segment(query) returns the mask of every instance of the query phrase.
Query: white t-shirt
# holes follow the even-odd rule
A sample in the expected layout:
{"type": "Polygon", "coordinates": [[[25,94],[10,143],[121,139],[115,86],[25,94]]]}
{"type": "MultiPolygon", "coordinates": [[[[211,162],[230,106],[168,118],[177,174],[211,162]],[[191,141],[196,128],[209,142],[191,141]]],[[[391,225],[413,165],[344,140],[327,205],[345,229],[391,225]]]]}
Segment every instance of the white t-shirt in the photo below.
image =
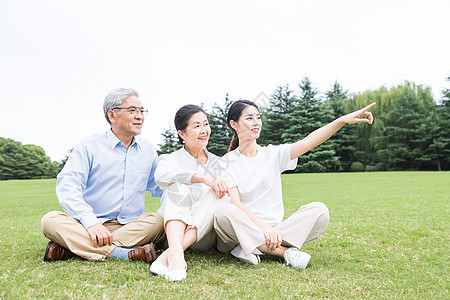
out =
{"type": "Polygon", "coordinates": [[[296,168],[298,158],[290,160],[291,144],[286,144],[277,146],[269,145],[265,147],[258,146],[258,151],[256,157],[247,157],[241,154],[237,148],[223,156],[224,168],[225,166],[238,188],[240,196],[241,203],[247,207],[258,217],[264,221],[269,225],[273,226],[282,222],[284,214],[283,200],[282,196],[281,173],[286,170],[292,170],[296,168]]]}
{"type": "Polygon", "coordinates": [[[168,185],[175,183],[189,184],[190,185],[194,203],[195,202],[202,198],[211,188],[202,183],[192,183],[191,179],[194,174],[209,175],[215,178],[220,178],[225,180],[229,188],[236,186],[236,185],[227,171],[223,166],[222,158],[219,157],[209,152],[205,149],[208,159],[204,165],[198,164],[197,159],[192,156],[183,148],[182,148],[172,153],[159,156],[159,163],[155,173],[155,181],[164,191],[168,185]]]}

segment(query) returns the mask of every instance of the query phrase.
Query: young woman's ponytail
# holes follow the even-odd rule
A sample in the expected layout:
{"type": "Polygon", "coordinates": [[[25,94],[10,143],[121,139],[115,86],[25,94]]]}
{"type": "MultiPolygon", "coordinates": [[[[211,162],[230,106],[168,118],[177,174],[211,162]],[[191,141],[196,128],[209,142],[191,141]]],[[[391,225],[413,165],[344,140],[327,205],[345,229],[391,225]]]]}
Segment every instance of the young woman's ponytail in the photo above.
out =
{"type": "Polygon", "coordinates": [[[230,143],[230,145],[227,152],[229,152],[235,150],[237,147],[238,149],[239,143],[239,139],[237,135],[234,130],[231,131],[234,131],[233,137],[230,143]]]}

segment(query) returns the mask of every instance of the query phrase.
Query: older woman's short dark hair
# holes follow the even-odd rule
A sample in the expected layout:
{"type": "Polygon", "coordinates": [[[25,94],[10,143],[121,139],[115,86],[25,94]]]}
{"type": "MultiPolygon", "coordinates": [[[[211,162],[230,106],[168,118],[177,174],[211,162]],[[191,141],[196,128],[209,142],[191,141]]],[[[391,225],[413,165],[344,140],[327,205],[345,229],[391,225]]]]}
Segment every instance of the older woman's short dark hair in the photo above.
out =
{"type": "MultiPolygon", "coordinates": [[[[206,116],[207,115],[205,111],[199,106],[197,105],[189,104],[180,108],[176,113],[174,120],[176,130],[184,131],[186,129],[190,119],[193,115],[199,112],[203,112],[206,116]]],[[[179,142],[183,145],[184,144],[184,140],[178,135],[179,142]]]]}

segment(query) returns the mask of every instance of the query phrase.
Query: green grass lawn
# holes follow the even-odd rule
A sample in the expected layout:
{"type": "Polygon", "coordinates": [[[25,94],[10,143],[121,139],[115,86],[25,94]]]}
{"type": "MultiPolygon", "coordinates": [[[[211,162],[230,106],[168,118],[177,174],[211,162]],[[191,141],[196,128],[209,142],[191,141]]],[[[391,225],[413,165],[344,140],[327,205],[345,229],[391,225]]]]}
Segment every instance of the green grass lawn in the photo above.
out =
{"type": "MultiPolygon", "coordinates": [[[[322,237],[301,248],[313,256],[307,270],[299,270],[286,266],[279,260],[263,257],[260,265],[254,266],[243,264],[230,255],[211,251],[204,253],[187,252],[188,276],[186,280],[178,283],[168,283],[163,278],[151,276],[146,263],[121,261],[89,262],[78,259],[44,264],[42,260],[47,241],[40,231],[40,218],[49,210],[61,210],[54,192],[55,180],[0,181],[0,298],[164,298],[298,298],[393,298],[448,299],[449,279],[449,240],[450,172],[376,172],[370,173],[315,174],[295,174],[283,175],[283,186],[285,201],[286,215],[290,215],[303,204],[319,200],[329,207],[331,214],[330,226],[322,237]]],[[[147,211],[155,211],[159,205],[159,199],[152,199],[148,196],[147,211]]]]}

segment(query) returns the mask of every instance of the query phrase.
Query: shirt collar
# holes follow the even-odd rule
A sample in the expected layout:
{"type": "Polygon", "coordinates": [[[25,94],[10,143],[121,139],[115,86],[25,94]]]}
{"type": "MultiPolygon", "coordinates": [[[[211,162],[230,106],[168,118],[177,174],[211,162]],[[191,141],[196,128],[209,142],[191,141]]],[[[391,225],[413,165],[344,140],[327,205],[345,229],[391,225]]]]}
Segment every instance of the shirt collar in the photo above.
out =
{"type": "Polygon", "coordinates": [[[249,157],[244,155],[239,151],[239,147],[238,147],[234,150],[229,153],[233,153],[234,152],[236,156],[246,158],[251,158],[258,157],[260,155],[262,148],[258,143],[257,145],[257,155],[252,157],[249,157]]]}
{"type": "MultiPolygon", "coordinates": [[[[184,157],[188,160],[195,164],[198,164],[198,162],[196,158],[192,156],[189,152],[186,151],[184,147],[183,147],[180,149],[184,157]]],[[[202,148],[205,150],[207,157],[208,155],[208,159],[207,164],[209,161],[209,153],[206,148],[202,148]]]]}
{"type": "MultiPolygon", "coordinates": [[[[109,129],[106,133],[107,141],[108,145],[113,149],[119,144],[121,143],[123,144],[112,131],[112,129],[109,129]]],[[[139,139],[136,137],[134,137],[132,142],[130,146],[131,147],[135,145],[140,149],[141,147],[139,139]]]]}

